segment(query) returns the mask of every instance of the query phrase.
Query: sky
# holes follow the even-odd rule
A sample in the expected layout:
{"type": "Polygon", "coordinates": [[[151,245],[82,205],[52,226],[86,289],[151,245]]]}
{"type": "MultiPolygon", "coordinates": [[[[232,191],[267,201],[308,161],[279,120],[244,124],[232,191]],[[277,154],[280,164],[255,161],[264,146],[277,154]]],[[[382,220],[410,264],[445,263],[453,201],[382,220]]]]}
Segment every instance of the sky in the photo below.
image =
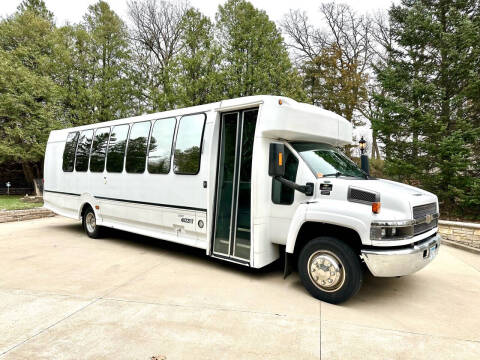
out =
{"type": "MultiPolygon", "coordinates": [[[[323,2],[329,2],[329,0],[250,0],[256,7],[265,10],[271,19],[278,23],[290,9],[306,10],[313,24],[321,19],[318,11],[318,6],[323,2]]],[[[88,6],[96,2],[96,0],[44,0],[49,10],[53,12],[56,18],[57,25],[62,25],[67,22],[74,23],[81,21],[83,16],[87,10],[88,6]]],[[[381,9],[388,9],[393,1],[390,0],[342,0],[341,3],[346,3],[359,12],[371,12],[381,9]]],[[[213,19],[219,4],[223,4],[226,0],[190,0],[189,3],[196,8],[213,19]]],[[[123,19],[127,20],[128,16],[127,0],[106,0],[114,11],[123,19]]],[[[0,0],[0,16],[5,17],[15,12],[21,0],[0,0]]]]}

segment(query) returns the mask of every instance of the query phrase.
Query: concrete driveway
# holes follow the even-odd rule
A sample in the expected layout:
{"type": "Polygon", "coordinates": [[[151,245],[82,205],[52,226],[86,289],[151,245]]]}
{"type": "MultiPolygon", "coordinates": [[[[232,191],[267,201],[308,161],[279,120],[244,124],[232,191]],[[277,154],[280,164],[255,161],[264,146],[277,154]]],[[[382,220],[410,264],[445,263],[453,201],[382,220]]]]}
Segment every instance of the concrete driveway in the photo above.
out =
{"type": "Polygon", "coordinates": [[[155,356],[160,359],[358,359],[480,359],[480,256],[443,246],[437,258],[429,267],[409,277],[390,279],[366,277],[363,288],[356,297],[338,307],[312,299],[303,288],[296,273],[283,281],[281,271],[274,265],[260,272],[209,259],[200,251],[122,232],[111,232],[106,239],[94,240],[84,235],[80,223],[59,217],[0,225],[0,359],[150,359],[155,356]]]}

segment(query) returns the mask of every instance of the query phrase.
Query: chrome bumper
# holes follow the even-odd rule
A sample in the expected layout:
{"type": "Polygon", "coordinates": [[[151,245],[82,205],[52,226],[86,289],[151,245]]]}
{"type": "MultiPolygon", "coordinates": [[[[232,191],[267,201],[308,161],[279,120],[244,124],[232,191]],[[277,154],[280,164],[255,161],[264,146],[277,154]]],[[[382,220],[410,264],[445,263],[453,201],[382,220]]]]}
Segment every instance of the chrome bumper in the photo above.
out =
{"type": "Polygon", "coordinates": [[[412,247],[397,249],[378,249],[380,250],[370,249],[361,251],[361,257],[365,262],[367,266],[373,275],[379,277],[392,277],[408,275],[421,269],[431,262],[437,255],[441,241],[441,237],[437,234],[428,238],[422,242],[412,247]]]}

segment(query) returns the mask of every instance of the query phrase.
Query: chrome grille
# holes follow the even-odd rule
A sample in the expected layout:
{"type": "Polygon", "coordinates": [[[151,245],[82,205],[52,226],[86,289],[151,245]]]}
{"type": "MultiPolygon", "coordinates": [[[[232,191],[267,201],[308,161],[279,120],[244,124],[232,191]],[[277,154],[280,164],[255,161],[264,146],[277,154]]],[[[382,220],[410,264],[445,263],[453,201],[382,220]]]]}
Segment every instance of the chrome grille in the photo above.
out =
{"type": "Polygon", "coordinates": [[[438,220],[436,217],[432,219],[430,216],[431,221],[427,223],[426,221],[427,215],[432,215],[437,214],[437,208],[436,203],[430,203],[413,207],[413,218],[419,223],[414,225],[414,235],[418,235],[422,233],[426,232],[438,226],[438,220]]]}
{"type": "Polygon", "coordinates": [[[436,205],[436,203],[428,203],[430,204],[426,204],[413,207],[413,217],[415,220],[420,219],[424,217],[428,214],[433,214],[437,212],[436,205]]]}
{"type": "Polygon", "coordinates": [[[437,227],[438,220],[436,218],[429,223],[430,224],[424,223],[414,225],[414,235],[417,235],[425,232],[433,228],[437,227]]]}

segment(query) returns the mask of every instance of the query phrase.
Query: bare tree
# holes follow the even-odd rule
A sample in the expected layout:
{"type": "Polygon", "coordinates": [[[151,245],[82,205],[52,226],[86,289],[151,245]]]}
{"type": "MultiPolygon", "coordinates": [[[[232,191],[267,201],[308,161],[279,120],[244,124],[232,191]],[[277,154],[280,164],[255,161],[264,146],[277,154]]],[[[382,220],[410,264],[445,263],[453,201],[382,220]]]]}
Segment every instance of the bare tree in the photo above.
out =
{"type": "Polygon", "coordinates": [[[287,34],[290,40],[287,45],[293,51],[296,62],[301,63],[305,61],[313,61],[316,57],[320,55],[322,49],[327,45],[323,35],[309,23],[308,16],[305,11],[302,12],[298,10],[290,10],[288,14],[285,15],[281,25],[283,32],[287,34]]]}
{"type": "MultiPolygon", "coordinates": [[[[394,41],[387,14],[385,11],[378,11],[371,17],[372,27],[371,34],[372,40],[371,44],[372,54],[371,66],[373,71],[379,67],[384,66],[388,60],[388,51],[394,47],[394,41]]],[[[373,75],[368,84],[368,99],[359,110],[363,116],[372,122],[380,116],[379,111],[380,111],[376,106],[374,94],[378,94],[383,95],[383,90],[373,75]]],[[[372,125],[372,136],[371,157],[375,159],[380,159],[381,157],[377,133],[372,125]]]]}
{"type": "Polygon", "coordinates": [[[148,97],[147,101],[153,110],[164,110],[174,107],[173,87],[171,74],[172,62],[181,49],[181,22],[189,6],[187,2],[173,2],[162,0],[136,0],[128,2],[129,13],[133,26],[131,33],[140,74],[144,77],[150,90],[143,94],[148,97]]]}
{"type": "MultiPolygon", "coordinates": [[[[380,60],[384,44],[387,40],[388,31],[386,26],[377,31],[377,24],[385,24],[385,19],[379,16],[374,18],[363,14],[358,14],[348,5],[331,2],[320,5],[319,10],[322,15],[324,27],[316,28],[311,25],[305,12],[291,10],[283,19],[282,28],[286,36],[288,45],[304,77],[305,84],[312,98],[312,103],[321,105],[326,108],[340,113],[355,125],[362,125],[365,118],[371,121],[375,113],[373,106],[373,91],[376,86],[374,70],[374,63],[380,60]]],[[[379,155],[375,134],[373,136],[372,152],[375,156],[379,155]]]]}

